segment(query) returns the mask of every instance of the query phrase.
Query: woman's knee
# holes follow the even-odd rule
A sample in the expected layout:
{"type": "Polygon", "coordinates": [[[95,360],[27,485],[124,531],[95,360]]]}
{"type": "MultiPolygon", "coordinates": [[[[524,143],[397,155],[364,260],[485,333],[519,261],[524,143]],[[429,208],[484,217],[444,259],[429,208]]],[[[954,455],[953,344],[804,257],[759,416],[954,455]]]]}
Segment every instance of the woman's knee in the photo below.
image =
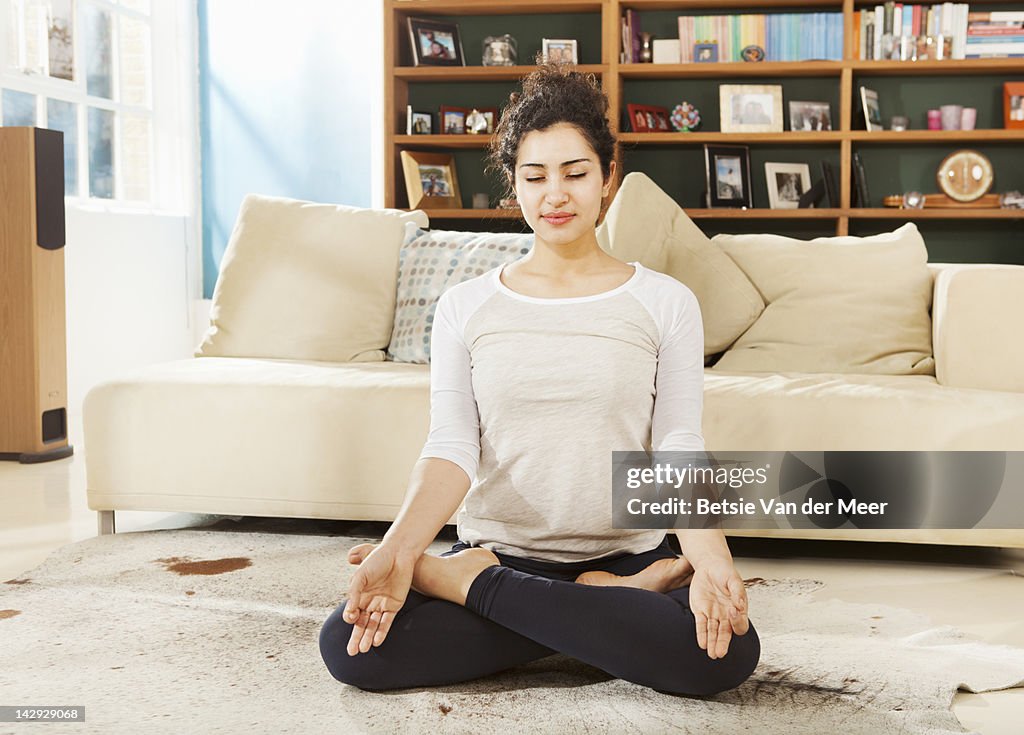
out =
{"type": "Polygon", "coordinates": [[[362,689],[377,690],[389,688],[382,675],[384,670],[373,647],[367,652],[348,655],[347,648],[354,626],[343,619],[342,614],[345,603],[343,602],[328,618],[322,626],[319,636],[319,646],[322,658],[332,676],[339,681],[362,689]]]}
{"type": "Polygon", "coordinates": [[[696,696],[711,696],[738,687],[750,677],[757,667],[760,657],[760,640],[752,622],[747,632],[741,636],[733,634],[724,658],[711,659],[705,650],[696,645],[696,631],[692,630],[687,635],[693,638],[693,647],[696,651],[697,661],[675,659],[672,667],[653,688],[663,692],[696,696]]]}

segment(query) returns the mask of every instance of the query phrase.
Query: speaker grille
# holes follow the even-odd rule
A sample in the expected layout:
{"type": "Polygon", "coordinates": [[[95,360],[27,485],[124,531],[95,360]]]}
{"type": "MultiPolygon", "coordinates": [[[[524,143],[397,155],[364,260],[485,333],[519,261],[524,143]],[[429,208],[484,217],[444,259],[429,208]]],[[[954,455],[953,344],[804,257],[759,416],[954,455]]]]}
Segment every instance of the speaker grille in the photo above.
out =
{"type": "Polygon", "coordinates": [[[49,129],[34,128],[35,136],[37,242],[39,247],[49,250],[57,250],[65,246],[64,167],[63,132],[49,129]]]}

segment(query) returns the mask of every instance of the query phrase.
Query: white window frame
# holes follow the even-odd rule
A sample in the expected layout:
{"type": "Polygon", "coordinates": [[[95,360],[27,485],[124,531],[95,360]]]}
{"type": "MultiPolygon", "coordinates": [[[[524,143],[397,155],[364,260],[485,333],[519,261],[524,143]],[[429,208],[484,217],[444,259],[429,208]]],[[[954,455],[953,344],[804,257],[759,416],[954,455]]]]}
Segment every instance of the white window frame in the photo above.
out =
{"type": "MultiPolygon", "coordinates": [[[[198,179],[196,41],[197,20],[196,3],[177,0],[152,0],[149,14],[123,7],[113,0],[73,0],[75,11],[73,32],[75,81],[57,79],[38,73],[29,73],[7,66],[5,57],[0,60],[0,88],[35,94],[37,125],[45,126],[47,97],[77,104],[78,162],[78,196],[66,195],[66,203],[86,210],[142,212],[191,215],[195,213],[195,192],[198,179]],[[150,107],[132,105],[88,95],[86,89],[83,16],[82,9],[86,4],[111,12],[113,47],[112,69],[114,90],[120,90],[118,49],[120,17],[143,18],[150,26],[149,86],[150,107]],[[88,190],[88,107],[142,115],[150,120],[150,200],[133,201],[120,198],[122,183],[120,152],[120,116],[115,116],[114,145],[113,151],[115,190],[113,199],[90,197],[88,190]]],[[[13,0],[0,0],[0,39],[6,39],[13,0]]]]}

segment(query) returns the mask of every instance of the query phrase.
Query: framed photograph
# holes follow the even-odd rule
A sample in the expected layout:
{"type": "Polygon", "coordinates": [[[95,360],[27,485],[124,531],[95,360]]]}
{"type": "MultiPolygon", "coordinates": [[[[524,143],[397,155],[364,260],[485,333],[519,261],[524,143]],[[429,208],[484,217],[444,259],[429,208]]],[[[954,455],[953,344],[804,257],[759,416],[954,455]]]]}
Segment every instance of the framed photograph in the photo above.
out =
{"type": "Polygon", "coordinates": [[[450,153],[434,153],[402,150],[400,154],[410,209],[425,208],[463,208],[457,180],[454,156],[450,153]]]}
{"type": "Polygon", "coordinates": [[[812,101],[791,101],[789,103],[790,125],[790,131],[832,131],[830,112],[830,106],[828,102],[812,101]]]}
{"type": "Polygon", "coordinates": [[[870,200],[865,170],[859,152],[853,152],[852,157],[853,179],[854,187],[852,207],[865,208],[870,207],[870,200]]]}
{"type": "Polygon", "coordinates": [[[738,85],[724,84],[719,87],[720,97],[721,132],[783,132],[782,95],[782,85],[738,85]]]}
{"type": "Polygon", "coordinates": [[[664,107],[634,104],[627,104],[627,108],[631,127],[634,132],[673,132],[670,122],[670,114],[668,109],[664,107]]]}
{"type": "Polygon", "coordinates": [[[1004,82],[1004,127],[1007,129],[1024,129],[1024,82],[1004,82]]]}
{"type": "Polygon", "coordinates": [[[441,105],[439,114],[442,134],[466,134],[466,119],[471,110],[467,108],[453,106],[441,105]]]}
{"type": "Polygon", "coordinates": [[[822,160],[820,164],[821,171],[825,188],[827,206],[831,208],[835,208],[840,206],[840,201],[836,184],[836,179],[834,169],[828,161],[822,160]]]}
{"type": "Polygon", "coordinates": [[[415,111],[410,104],[407,108],[407,124],[406,135],[427,135],[433,133],[433,113],[422,111],[415,111]]]}
{"type": "Polygon", "coordinates": [[[775,209],[797,209],[801,198],[811,187],[809,164],[804,163],[787,163],[765,162],[765,169],[770,208],[775,209]]]}
{"type": "Polygon", "coordinates": [[[458,24],[438,21],[430,19],[409,17],[407,20],[414,66],[465,66],[465,59],[458,24]]]}
{"type": "Polygon", "coordinates": [[[718,62],[718,45],[716,41],[709,43],[698,43],[694,45],[693,56],[694,63],[709,63],[718,62]]]}
{"type": "Polygon", "coordinates": [[[860,90],[861,103],[865,124],[865,129],[869,131],[880,131],[884,129],[880,109],[877,92],[861,85],[860,90]]]}
{"type": "Polygon", "coordinates": [[[542,41],[542,51],[545,61],[578,64],[578,47],[576,39],[550,39],[544,38],[542,41]]]}
{"type": "Polygon", "coordinates": [[[752,208],[751,183],[749,169],[749,146],[723,146],[704,144],[708,207],[729,207],[752,208]]]}

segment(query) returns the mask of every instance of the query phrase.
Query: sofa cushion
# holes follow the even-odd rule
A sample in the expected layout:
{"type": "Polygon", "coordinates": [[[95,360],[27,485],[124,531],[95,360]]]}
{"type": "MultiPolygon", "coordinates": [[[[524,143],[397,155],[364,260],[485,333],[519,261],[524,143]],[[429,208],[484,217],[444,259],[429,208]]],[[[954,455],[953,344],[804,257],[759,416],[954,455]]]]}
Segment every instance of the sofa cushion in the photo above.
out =
{"type": "Polygon", "coordinates": [[[83,403],[83,422],[90,446],[87,466],[89,498],[94,507],[318,518],[393,519],[429,430],[430,394],[429,366],[381,362],[345,363],[212,357],[182,359],[128,370],[92,388],[83,403]]]}
{"type": "Polygon", "coordinates": [[[406,221],[426,227],[429,220],[424,212],[361,208],[250,194],[245,198],[221,264],[210,311],[210,326],[194,356],[252,357],[353,362],[382,361],[392,333],[399,251],[406,221]]]}
{"type": "Polygon", "coordinates": [[[756,320],[765,307],[764,301],[747,276],[693,222],[675,201],[642,172],[632,172],[625,177],[597,232],[598,241],[604,250],[623,262],[639,261],[644,266],[669,275],[687,285],[697,298],[701,308],[705,342],[704,355],[712,355],[725,349],[756,320]]]}
{"type": "Polygon", "coordinates": [[[804,241],[771,234],[717,235],[713,238],[751,279],[768,305],[758,319],[715,364],[714,370],[733,371],[934,375],[930,317],[933,278],[927,264],[927,250],[915,223],[909,222],[892,232],[865,237],[825,237],[804,241]]]}
{"type": "Polygon", "coordinates": [[[387,352],[388,360],[425,364],[429,362],[431,326],[438,299],[443,292],[456,284],[483,274],[500,265],[520,258],[533,248],[534,233],[523,234],[434,230],[428,231],[408,223],[405,240],[400,253],[394,326],[387,352]]]}

